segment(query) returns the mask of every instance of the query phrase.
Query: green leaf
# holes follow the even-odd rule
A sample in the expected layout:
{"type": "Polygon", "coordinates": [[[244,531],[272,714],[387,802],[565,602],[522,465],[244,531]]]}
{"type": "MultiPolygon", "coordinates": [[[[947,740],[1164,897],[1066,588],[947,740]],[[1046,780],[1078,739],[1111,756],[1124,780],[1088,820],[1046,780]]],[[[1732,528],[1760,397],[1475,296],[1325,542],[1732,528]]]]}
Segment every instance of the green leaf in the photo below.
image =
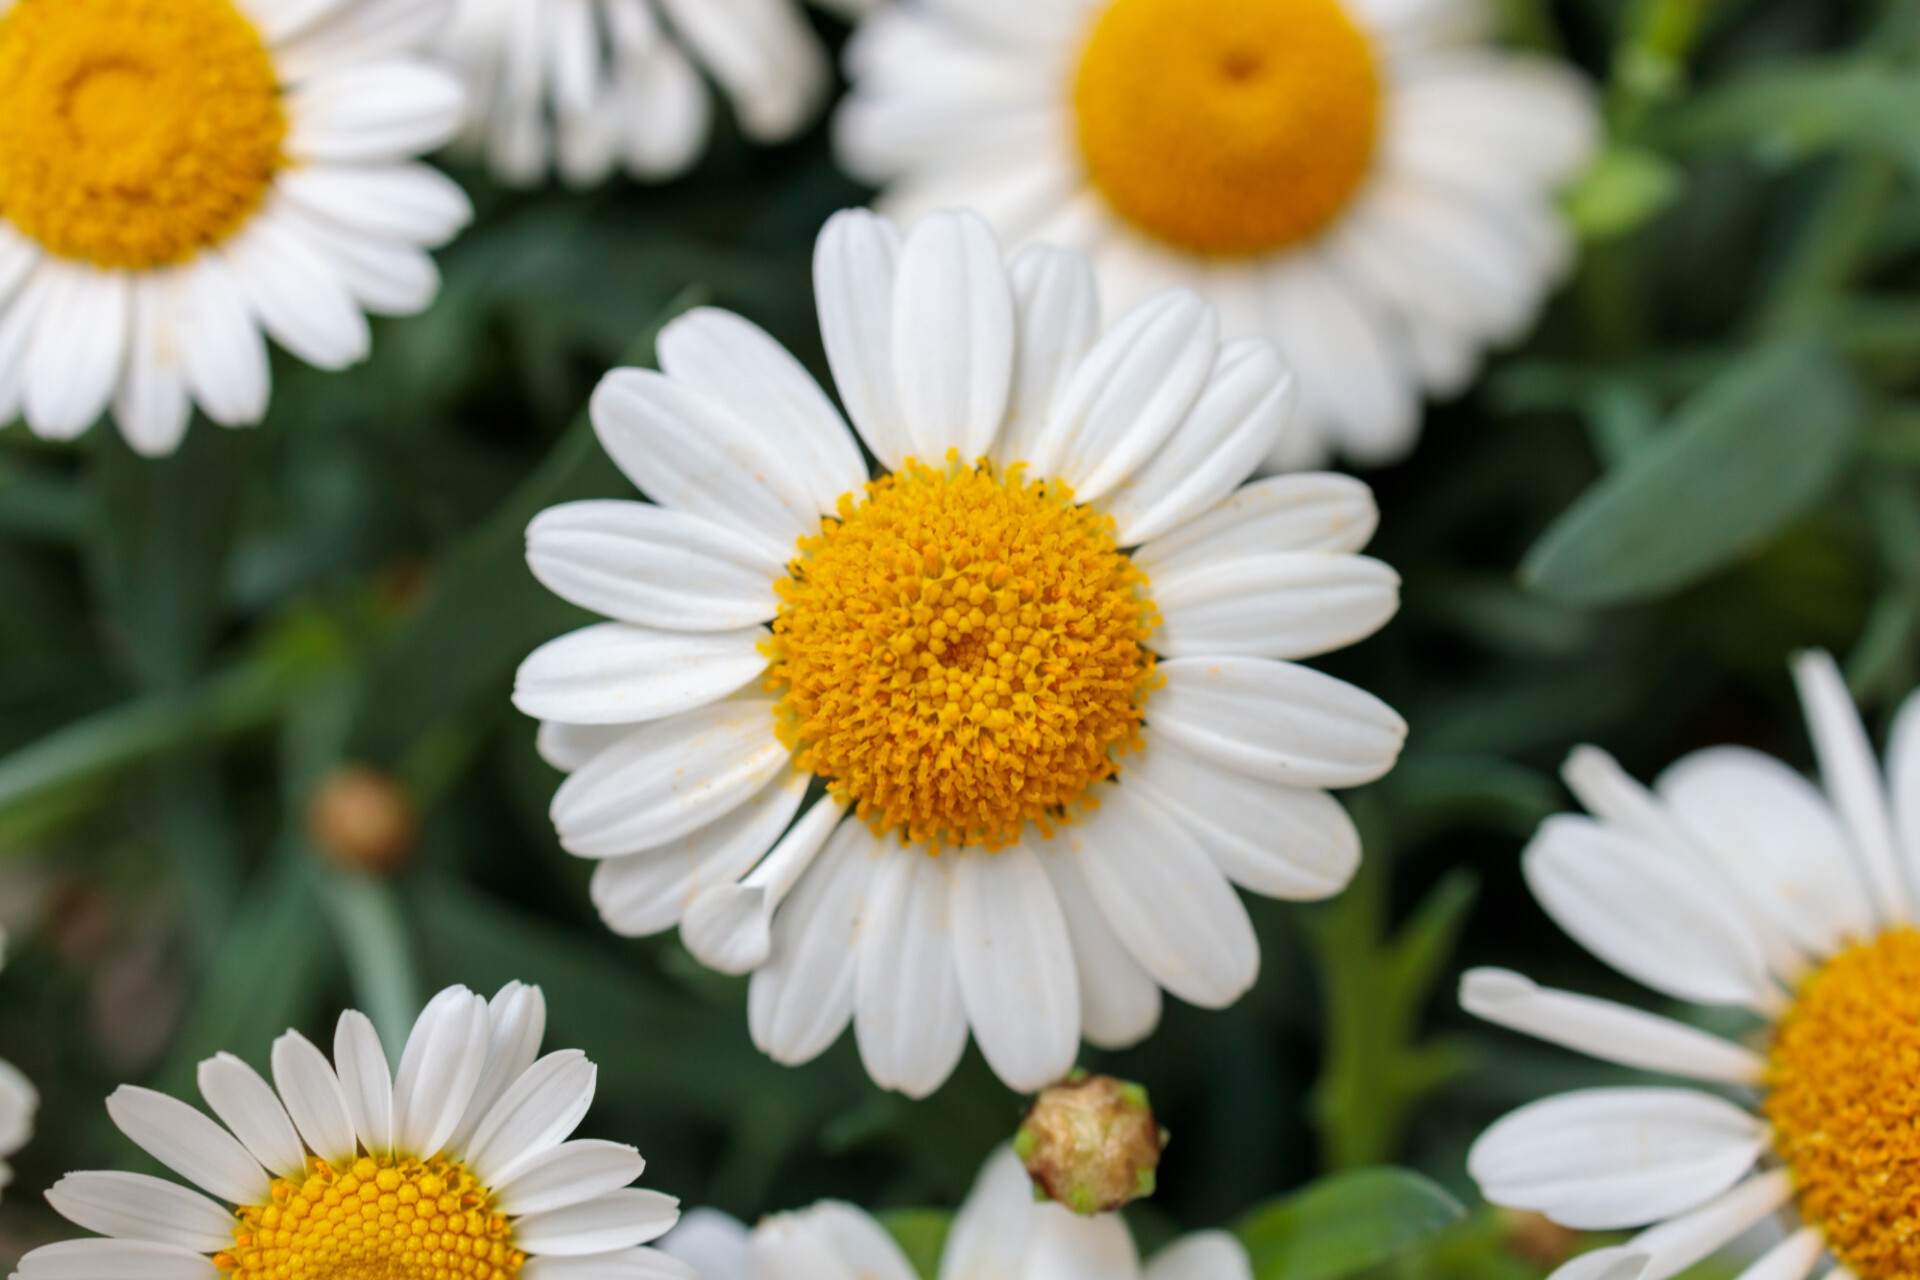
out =
{"type": "Polygon", "coordinates": [[[924,1209],[903,1209],[880,1214],[880,1221],[905,1253],[921,1280],[934,1280],[938,1272],[940,1257],[952,1225],[952,1215],[943,1211],[924,1209]]]}
{"type": "Polygon", "coordinates": [[[1912,165],[1920,165],[1920,136],[1913,124],[1920,116],[1920,75],[1871,62],[1834,60],[1779,67],[1757,72],[1700,95],[1665,118],[1657,134],[1659,141],[1674,147],[1701,148],[1745,142],[1770,158],[1788,161],[1828,149],[1867,149],[1883,152],[1912,165]]]}
{"type": "Polygon", "coordinates": [[[1389,1260],[1464,1217],[1463,1207],[1436,1184],[1416,1173],[1394,1168],[1361,1169],[1327,1177],[1292,1195],[1271,1202],[1251,1212],[1235,1229],[1250,1254],[1255,1280],[1337,1280],[1389,1260]]]}
{"type": "Polygon", "coordinates": [[[1524,584],[1554,599],[1589,605],[1612,605],[1659,599],[1745,557],[1820,499],[1848,461],[1862,414],[1861,399],[1848,371],[1823,350],[1803,341],[1761,346],[1742,358],[1683,406],[1664,430],[1590,489],[1554,522],[1527,554],[1519,573],[1524,584]]]}
{"type": "Polygon", "coordinates": [[[1603,153],[1563,197],[1566,210],[1580,237],[1587,242],[1599,242],[1630,234],[1663,211],[1677,199],[1684,183],[1680,171],[1673,163],[1647,150],[1618,146],[1603,153]]]}

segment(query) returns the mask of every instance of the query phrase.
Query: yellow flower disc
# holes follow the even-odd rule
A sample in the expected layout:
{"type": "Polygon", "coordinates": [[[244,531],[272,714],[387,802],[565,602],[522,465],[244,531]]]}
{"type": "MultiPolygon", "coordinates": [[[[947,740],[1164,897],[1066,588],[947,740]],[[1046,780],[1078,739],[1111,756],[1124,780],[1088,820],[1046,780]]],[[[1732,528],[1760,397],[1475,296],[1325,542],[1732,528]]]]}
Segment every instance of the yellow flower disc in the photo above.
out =
{"type": "Polygon", "coordinates": [[[1344,207],[1368,170],[1375,146],[1381,91],[1372,49],[1337,0],[1114,0],[1095,25],[1079,66],[1075,92],[1080,146],[1090,179],[1124,220],[1170,245],[1211,256],[1249,256],[1277,250],[1314,236],[1344,207]]]}
{"type": "Polygon", "coordinates": [[[1829,1249],[1862,1280],[1892,1280],[1920,1275],[1920,932],[1903,928],[1837,955],[1809,979],[1779,1028],[1771,1054],[1770,1091],[1762,1109],[1775,1128],[1775,1145],[1793,1175],[1804,1217],[1823,1231],[1829,1249]]]}
{"type": "Polygon", "coordinates": [[[950,462],[943,470],[915,463],[867,485],[864,501],[846,494],[818,536],[804,539],[779,589],[783,601],[774,624],[769,688],[780,692],[778,728],[801,768],[822,775],[873,829],[925,844],[1005,847],[1031,819],[1047,832],[1085,800],[1090,784],[1117,773],[1116,752],[1138,747],[1143,705],[1156,663],[1144,643],[1158,622],[1141,574],[1115,544],[1112,520],[1074,504],[1066,486],[950,462]]]}
{"type": "Polygon", "coordinates": [[[236,1280],[512,1280],[526,1259],[512,1244],[508,1220],[493,1210],[488,1193],[458,1161],[362,1158],[342,1171],[315,1159],[304,1181],[274,1179],[270,1204],[239,1208],[234,1248],[213,1258],[218,1270],[236,1280]]]}
{"type": "Polygon", "coordinates": [[[285,124],[273,63],[260,35],[229,0],[19,0],[0,22],[0,215],[54,254],[108,268],[147,269],[180,262],[232,235],[259,206],[280,163],[285,124]]]}

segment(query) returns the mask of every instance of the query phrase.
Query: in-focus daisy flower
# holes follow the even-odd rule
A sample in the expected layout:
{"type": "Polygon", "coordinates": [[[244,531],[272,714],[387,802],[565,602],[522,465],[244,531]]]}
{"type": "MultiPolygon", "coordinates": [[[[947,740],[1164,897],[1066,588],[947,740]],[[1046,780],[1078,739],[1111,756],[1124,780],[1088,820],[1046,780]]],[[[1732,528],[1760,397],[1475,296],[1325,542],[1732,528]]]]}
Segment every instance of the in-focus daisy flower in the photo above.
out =
{"type": "Polygon", "coordinates": [[[630,936],[679,926],[691,953],[721,971],[753,974],[748,1012],[755,1044],[784,1063],[814,1058],[853,1020],[866,1067],[879,1084],[918,1096],[939,1087],[974,1033],[990,1065],[1014,1088],[1033,1092],[1068,1072],[1081,1035],[1102,1046],[1136,1042],[1157,1025],[1161,988],[1207,1008],[1229,1005],[1255,981],[1258,945],[1233,883],[1272,897],[1319,898],[1343,888],[1361,856],[1355,828],[1325,789],[1361,785],[1392,767],[1406,726],[1378,699],[1294,661],[1349,644],[1379,628],[1397,608],[1397,576],[1358,552],[1376,523],[1367,487],[1336,475],[1242,484],[1283,428],[1293,378],[1266,339],[1219,342],[1211,308],[1186,291],[1151,298],[1102,334],[1093,277],[1080,255],[1042,246],[1005,265],[990,229],[972,213],[929,216],[905,238],[882,218],[850,211],[831,220],[817,246],[816,281],[825,347],[857,436],[798,362],[745,319],[706,309],[671,324],[658,343],[663,373],[616,370],[595,393],[591,415],[604,447],[655,505],[590,501],[545,511],[528,531],[532,570],[558,594],[613,619],[544,645],[519,670],[516,705],[541,720],[546,758],[571,773],[551,806],[563,847],[598,860],[592,894],[605,921],[630,936]],[[860,441],[890,470],[870,478],[860,441]]]}
{"type": "Polygon", "coordinates": [[[1810,653],[1794,665],[1825,787],[1817,787],[1777,760],[1746,748],[1716,747],[1685,757],[1644,790],[1595,748],[1580,748],[1565,775],[1593,817],[1562,815],[1546,823],[1524,856],[1533,894],[1565,931],[1626,976],[1679,1001],[1751,1011],[1765,1026],[1744,1044],[1608,1001],[1542,988],[1514,973],[1482,969],[1466,975],[1462,1003],[1478,1016],[1614,1063],[1697,1080],[1702,1087],[1623,1087],[1571,1092],[1525,1107],[1497,1123],[1473,1147],[1469,1167],[1489,1201],[1537,1211],[1572,1229],[1648,1228],[1623,1245],[1576,1258],[1558,1273],[1567,1280],[1668,1280],[1778,1211],[1791,1210],[1798,1226],[1743,1273],[1747,1280],[1801,1280],[1829,1253],[1842,1280],[1903,1280],[1920,1272],[1920,1210],[1912,1193],[1920,1163],[1920,933],[1913,914],[1920,861],[1920,698],[1910,699],[1895,721],[1885,774],[1829,656],[1810,653]]]}
{"type": "Polygon", "coordinates": [[[432,301],[440,280],[426,249],[444,243],[470,218],[469,202],[455,184],[412,158],[447,141],[459,126],[464,98],[455,79],[411,55],[444,18],[443,0],[0,0],[0,424],[22,414],[37,435],[64,440],[81,434],[110,405],[130,445],[150,456],[177,448],[194,405],[225,426],[257,422],[270,399],[266,334],[309,364],[336,370],[364,358],[371,342],[366,314],[414,314],[432,301]]]}
{"type": "MultiPolygon", "coordinates": [[[[25,1075],[10,1063],[0,1059],[0,1190],[10,1186],[13,1179],[13,1172],[8,1160],[23,1147],[31,1137],[39,1100],[37,1092],[25,1075]]],[[[0,931],[0,965],[4,964],[6,939],[4,931],[0,931]]]]}
{"type": "Polygon", "coordinates": [[[1393,461],[1416,441],[1423,392],[1448,397],[1467,386],[1486,348],[1521,336],[1570,260],[1569,235],[1551,202],[1554,189],[1584,164],[1598,128],[1588,89],[1562,65],[1482,47],[1488,4],[1464,0],[901,0],[866,21],[847,57],[854,88],[837,121],[838,152],[851,174],[885,187],[880,208],[902,218],[954,204],[981,209],[1011,246],[1047,240],[1089,252],[1109,303],[1124,307],[1172,285],[1197,289],[1218,307],[1228,336],[1269,333],[1301,374],[1301,410],[1311,430],[1283,441],[1270,466],[1300,466],[1333,448],[1361,463],[1393,461]]]}
{"type": "Polygon", "coordinates": [[[689,1266],[643,1245],[668,1231],[679,1217],[674,1198],[630,1186],[645,1164],[632,1147],[596,1140],[566,1140],[592,1104],[596,1068],[574,1049],[537,1056],[546,1018],[541,992],[515,982],[488,1001],[458,986],[442,991],[420,1015],[394,1073],[370,1020],[351,1010],[338,1020],[332,1064],[310,1041],[290,1031],[272,1046],[272,1085],[239,1059],[225,1053],[199,1064],[198,1089],[219,1123],[183,1101],[145,1089],[123,1086],[106,1101],[112,1120],[131,1141],[202,1191],[141,1173],[70,1173],[46,1193],[50,1204],[73,1223],[104,1236],[46,1245],[21,1258],[18,1280],[71,1280],[116,1276],[161,1280],[299,1280],[388,1276],[422,1280],[695,1280],[689,1266]]]}
{"type": "MultiPolygon", "coordinates": [[[[443,40],[444,53],[465,79],[475,105],[464,139],[466,147],[483,153],[496,177],[512,185],[535,185],[554,168],[565,182],[582,186],[603,182],[617,167],[642,181],[675,177],[699,159],[711,130],[710,99],[700,71],[709,74],[727,95],[743,132],[754,141],[773,143],[791,138],[815,118],[832,85],[829,61],[798,0],[456,0],[459,9],[443,40]]],[[[869,7],[873,0],[813,0],[821,7],[849,18],[869,7]]]]}
{"type": "MultiPolygon", "coordinates": [[[[1031,1181],[1017,1158],[1004,1148],[990,1159],[954,1221],[940,1261],[939,1280],[1214,1280],[1252,1280],[1252,1268],[1244,1247],[1226,1231],[1197,1232],[1174,1241],[1143,1266],[1124,1221],[1112,1213],[1084,1219],[1057,1205],[1035,1201],[1031,1181]]],[[[695,1209],[663,1243],[661,1249],[697,1267],[703,1280],[854,1280],[915,1280],[915,1270],[885,1229],[862,1209],[827,1200],[805,1210],[772,1216],[750,1231],[726,1215],[695,1209]]]]}

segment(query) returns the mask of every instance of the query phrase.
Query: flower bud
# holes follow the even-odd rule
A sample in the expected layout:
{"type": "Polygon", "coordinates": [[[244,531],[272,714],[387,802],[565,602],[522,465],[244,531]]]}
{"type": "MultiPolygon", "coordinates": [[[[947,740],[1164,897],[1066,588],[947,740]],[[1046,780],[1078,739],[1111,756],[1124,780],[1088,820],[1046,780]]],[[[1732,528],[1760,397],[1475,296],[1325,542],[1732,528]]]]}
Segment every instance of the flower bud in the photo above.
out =
{"type": "Polygon", "coordinates": [[[1065,1082],[1041,1093],[1032,1104],[1013,1146],[1034,1181],[1037,1198],[1050,1199],[1083,1216],[1114,1210],[1153,1193],[1167,1135],[1158,1127],[1143,1086],[1078,1071],[1065,1082]]]}
{"type": "Polygon", "coordinates": [[[336,770],[318,786],[308,806],[307,823],[309,836],[330,862],[340,867],[385,875],[399,871],[413,851],[417,836],[417,818],[411,797],[393,778],[370,767],[355,765],[336,770]]]}

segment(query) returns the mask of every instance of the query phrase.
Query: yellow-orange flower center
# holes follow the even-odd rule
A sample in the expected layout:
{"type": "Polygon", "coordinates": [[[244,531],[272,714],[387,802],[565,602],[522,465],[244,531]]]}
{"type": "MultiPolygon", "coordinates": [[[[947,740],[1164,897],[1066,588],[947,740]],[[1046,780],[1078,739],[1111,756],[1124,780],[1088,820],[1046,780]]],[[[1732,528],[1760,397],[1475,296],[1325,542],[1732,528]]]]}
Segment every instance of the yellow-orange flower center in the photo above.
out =
{"type": "Polygon", "coordinates": [[[1832,1252],[1863,1280],[1893,1280],[1920,1275],[1920,932],[1900,928],[1838,954],[1807,981],[1780,1025],[1772,1048],[1765,1114],[1774,1126],[1776,1147],[1795,1180],[1802,1214],[1822,1231],[1832,1252]]]}
{"type": "Polygon", "coordinates": [[[180,262],[232,235],[258,208],[280,163],[285,124],[273,63],[260,35],[229,0],[19,0],[0,20],[0,215],[54,254],[108,268],[147,269],[180,262]]]}
{"type": "Polygon", "coordinates": [[[878,832],[930,845],[1007,846],[1030,820],[1047,832],[1085,802],[1092,783],[1117,773],[1116,753],[1135,747],[1156,659],[1143,645],[1158,621],[1142,575],[1116,546],[1111,519],[1074,504],[1066,486],[950,461],[940,470],[914,462],[867,485],[864,500],[846,494],[818,536],[803,539],[779,589],[782,601],[773,630],[769,688],[779,692],[777,727],[802,768],[817,773],[878,832]]]}
{"type": "Polygon", "coordinates": [[[1315,235],[1345,206],[1369,168],[1374,152],[1381,93],[1373,51],[1338,0],[1113,0],[1096,22],[1078,68],[1075,92],[1080,149],[1092,182],[1125,221],[1168,244],[1209,256],[1247,256],[1279,250],[1315,235]]]}
{"type": "Polygon", "coordinates": [[[526,1259],[512,1245],[509,1221],[493,1209],[489,1193],[461,1163],[438,1158],[427,1161],[363,1157],[344,1170],[314,1159],[304,1180],[274,1179],[270,1204],[239,1208],[234,1248],[213,1258],[221,1273],[236,1280],[512,1280],[526,1259]]]}

